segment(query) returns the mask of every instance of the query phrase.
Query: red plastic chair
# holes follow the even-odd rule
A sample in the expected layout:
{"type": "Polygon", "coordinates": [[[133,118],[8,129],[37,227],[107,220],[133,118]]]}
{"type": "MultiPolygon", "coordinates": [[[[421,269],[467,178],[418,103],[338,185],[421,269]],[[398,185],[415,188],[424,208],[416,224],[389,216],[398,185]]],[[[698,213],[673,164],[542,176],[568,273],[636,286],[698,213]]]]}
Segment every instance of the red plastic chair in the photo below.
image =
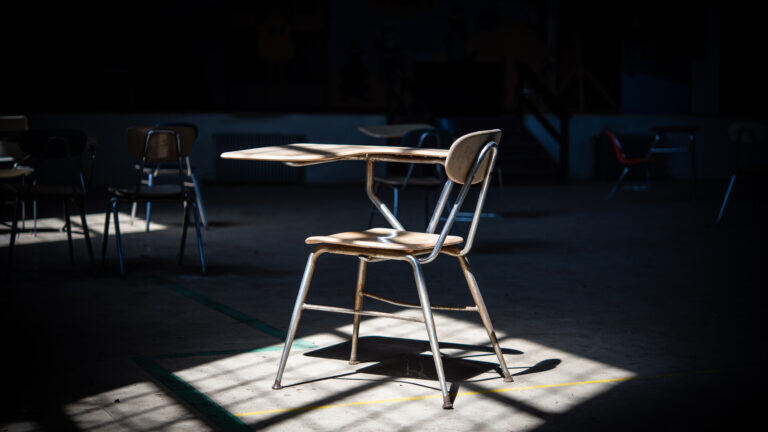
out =
{"type": "Polygon", "coordinates": [[[605,199],[607,200],[612,198],[615,194],[624,179],[632,167],[642,166],[645,168],[646,182],[646,189],[650,182],[650,172],[648,166],[651,162],[658,161],[650,152],[643,157],[633,157],[631,158],[627,156],[618,138],[610,129],[606,128],[604,132],[609,138],[611,140],[618,162],[624,167],[618,179],[605,199]]]}

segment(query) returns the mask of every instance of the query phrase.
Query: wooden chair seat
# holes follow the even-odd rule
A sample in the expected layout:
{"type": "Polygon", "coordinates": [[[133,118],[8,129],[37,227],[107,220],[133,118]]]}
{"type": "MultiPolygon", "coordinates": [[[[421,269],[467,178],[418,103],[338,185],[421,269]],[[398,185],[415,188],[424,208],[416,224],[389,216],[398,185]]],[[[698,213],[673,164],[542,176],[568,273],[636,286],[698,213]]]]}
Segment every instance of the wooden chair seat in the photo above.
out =
{"type": "MultiPolygon", "coordinates": [[[[439,187],[444,183],[440,179],[434,176],[411,176],[408,180],[408,186],[420,186],[439,187]]],[[[386,177],[374,177],[375,182],[391,186],[402,186],[405,182],[405,176],[388,176],[386,177]]]]}
{"type": "MultiPolygon", "coordinates": [[[[400,231],[390,228],[374,228],[359,232],[346,232],[323,236],[312,236],[305,239],[306,244],[321,244],[387,251],[394,251],[410,253],[430,250],[434,248],[439,238],[438,234],[423,233],[419,232],[400,231]]],[[[443,243],[443,247],[457,245],[463,242],[463,237],[448,235],[443,243]]]]}

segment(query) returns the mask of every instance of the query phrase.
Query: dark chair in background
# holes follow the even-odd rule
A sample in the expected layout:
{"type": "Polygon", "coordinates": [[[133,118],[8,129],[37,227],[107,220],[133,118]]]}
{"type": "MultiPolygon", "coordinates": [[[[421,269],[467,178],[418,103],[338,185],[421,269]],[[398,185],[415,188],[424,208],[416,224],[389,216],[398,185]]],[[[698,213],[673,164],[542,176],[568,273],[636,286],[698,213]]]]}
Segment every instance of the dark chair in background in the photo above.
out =
{"type": "Polygon", "coordinates": [[[716,224],[721,221],[727,204],[733,189],[737,176],[741,177],[768,176],[768,151],[765,147],[766,129],[764,125],[756,123],[734,123],[728,126],[728,137],[730,142],[736,144],[736,167],[732,173],[725,195],[716,219],[716,224]]]}
{"type": "Polygon", "coordinates": [[[115,235],[121,275],[125,276],[125,270],[122,241],[120,234],[118,212],[120,203],[127,202],[133,203],[142,202],[182,202],[184,207],[181,243],[178,263],[182,263],[189,219],[190,208],[193,212],[202,272],[206,273],[203,241],[200,224],[200,216],[196,200],[185,184],[184,160],[188,157],[192,149],[196,134],[193,128],[186,126],[135,126],[126,130],[126,141],[130,153],[139,161],[137,185],[109,189],[110,203],[106,211],[104,233],[102,245],[102,264],[104,263],[108,241],[110,212],[113,216],[115,227],[115,235]],[[177,175],[177,182],[169,184],[147,185],[143,183],[146,163],[161,164],[175,163],[174,171],[177,175]]]}
{"type": "Polygon", "coordinates": [[[644,168],[646,182],[645,189],[650,182],[650,175],[649,164],[657,161],[654,155],[649,152],[643,157],[628,157],[621,143],[616,135],[611,130],[606,128],[604,132],[609,138],[612,145],[618,162],[623,168],[619,177],[605,199],[608,200],[612,198],[618,190],[631,168],[644,168]]]}
{"type": "MultiPolygon", "coordinates": [[[[374,177],[374,193],[378,193],[379,186],[384,186],[393,189],[393,214],[397,218],[399,206],[399,196],[407,187],[424,189],[425,218],[429,218],[429,195],[439,189],[445,181],[445,176],[440,165],[416,166],[418,164],[409,164],[404,174],[393,173],[374,177]]],[[[405,147],[446,148],[453,142],[453,137],[447,130],[440,128],[424,128],[409,131],[404,134],[400,145],[405,147]]],[[[372,225],[374,214],[379,212],[372,207],[369,217],[368,226],[372,225]]]]}
{"type": "MultiPolygon", "coordinates": [[[[7,116],[0,116],[0,182],[7,183],[12,183],[17,182],[23,184],[27,183],[27,179],[34,171],[32,167],[21,165],[29,156],[24,153],[20,147],[19,142],[24,133],[28,130],[28,120],[26,116],[22,115],[9,115],[7,116]]],[[[26,229],[24,225],[26,217],[26,204],[22,202],[21,216],[22,222],[22,230],[26,229]]],[[[4,208],[8,204],[13,204],[12,200],[7,200],[5,196],[0,196],[0,207],[4,208]]]]}
{"type": "MultiPolygon", "coordinates": [[[[208,228],[208,221],[198,181],[195,175],[189,156],[188,155],[183,158],[183,167],[182,172],[184,176],[184,185],[189,188],[193,188],[196,200],[198,212],[204,227],[208,228]]],[[[139,164],[135,164],[135,169],[139,170],[142,174],[142,184],[152,187],[158,176],[179,175],[178,168],[171,166],[163,166],[159,163],[155,164],[150,163],[142,169],[139,164]]],[[[193,123],[179,122],[162,122],[155,125],[158,127],[173,127],[175,126],[191,128],[194,132],[194,136],[189,150],[190,154],[199,133],[197,126],[193,123]]],[[[150,231],[151,209],[151,201],[146,201],[146,231],[150,231]]],[[[131,212],[131,223],[133,223],[137,209],[137,202],[133,202],[131,212]]]]}
{"type": "Polygon", "coordinates": [[[70,203],[77,205],[80,213],[82,227],[91,263],[93,263],[93,252],[85,215],[86,182],[82,155],[87,146],[88,138],[84,132],[76,130],[40,130],[27,132],[21,137],[19,145],[22,151],[30,157],[30,162],[34,169],[34,179],[32,184],[2,184],[4,193],[13,197],[14,201],[13,219],[11,228],[8,267],[9,277],[12,269],[15,239],[18,229],[20,202],[32,200],[54,200],[62,202],[69,249],[70,260],[74,266],[72,230],[70,219],[70,203]],[[62,180],[68,177],[68,181],[62,180]]]}

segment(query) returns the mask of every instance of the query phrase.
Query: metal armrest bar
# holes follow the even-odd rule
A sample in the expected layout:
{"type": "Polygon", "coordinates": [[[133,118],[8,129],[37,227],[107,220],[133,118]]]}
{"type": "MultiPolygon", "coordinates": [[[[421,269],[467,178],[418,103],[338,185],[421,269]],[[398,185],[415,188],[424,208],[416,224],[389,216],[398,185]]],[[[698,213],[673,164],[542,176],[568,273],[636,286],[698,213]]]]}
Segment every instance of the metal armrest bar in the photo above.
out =
{"type": "MultiPolygon", "coordinates": [[[[361,295],[377,300],[402,307],[415,308],[422,308],[421,304],[417,304],[413,303],[403,302],[391,299],[381,296],[366,292],[362,292],[361,295]]],[[[440,305],[431,305],[431,309],[438,310],[454,311],[458,311],[477,312],[478,308],[475,306],[462,306],[440,305]]]]}
{"type": "Polygon", "coordinates": [[[403,226],[385,204],[381,202],[379,198],[373,193],[373,167],[374,161],[371,159],[366,159],[366,193],[374,205],[385,218],[392,227],[398,230],[405,231],[403,226]]]}
{"type": "Polygon", "coordinates": [[[449,195],[452,189],[454,183],[450,180],[447,180],[443,188],[428,226],[427,233],[433,234],[440,220],[446,204],[449,195]]]}
{"type": "Polygon", "coordinates": [[[424,323],[424,318],[402,316],[390,313],[373,311],[356,311],[352,309],[346,308],[328,306],[307,304],[306,303],[301,307],[304,309],[316,310],[329,312],[342,313],[356,315],[360,315],[381,317],[385,317],[409,321],[424,323]]]}

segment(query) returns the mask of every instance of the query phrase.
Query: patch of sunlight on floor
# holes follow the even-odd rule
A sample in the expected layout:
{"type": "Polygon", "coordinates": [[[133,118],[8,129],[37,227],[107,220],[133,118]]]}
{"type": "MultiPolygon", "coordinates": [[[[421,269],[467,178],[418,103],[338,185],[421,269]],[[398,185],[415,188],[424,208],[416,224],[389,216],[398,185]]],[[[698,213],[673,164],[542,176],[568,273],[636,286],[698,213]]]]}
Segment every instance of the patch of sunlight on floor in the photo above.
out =
{"type": "Polygon", "coordinates": [[[76,426],[79,430],[90,431],[137,430],[176,430],[203,431],[212,430],[209,426],[199,420],[198,416],[181,405],[171,396],[167,392],[151,382],[140,382],[95,395],[90,396],[64,406],[64,412],[76,426]]]}
{"type": "MultiPolygon", "coordinates": [[[[439,383],[434,379],[414,373],[413,365],[425,364],[418,357],[419,352],[430,353],[423,324],[380,318],[363,318],[360,337],[399,338],[417,340],[415,351],[407,354],[418,360],[399,365],[398,361],[365,362],[352,366],[343,358],[348,354],[351,325],[340,327],[334,332],[303,336],[309,329],[299,327],[299,337],[319,347],[310,349],[292,349],[282,382],[285,387],[280,391],[271,390],[281,353],[274,349],[215,358],[192,367],[182,359],[162,359],[162,365],[230,412],[251,426],[321,430],[332,430],[352,426],[359,430],[392,430],[411,427],[423,421],[425,426],[435,427],[445,420],[444,427],[450,430],[486,423],[484,427],[520,430],[532,429],[545,421],[535,413],[551,414],[564,412],[608,390],[619,382],[582,383],[586,381],[634,377],[629,371],[523,339],[511,338],[497,331],[503,348],[512,351],[504,356],[512,374],[519,374],[513,383],[505,383],[492,367],[498,363],[495,355],[484,348],[491,347],[479,317],[476,324],[439,313],[435,315],[439,339],[448,346],[440,350],[448,357],[480,365],[477,370],[454,383],[458,385],[454,416],[441,416],[439,383]],[[330,351],[337,344],[343,344],[335,354],[317,354],[330,351]],[[568,384],[544,388],[539,385],[568,384]]],[[[417,310],[398,312],[403,315],[413,315],[417,310]]],[[[432,364],[432,357],[426,356],[427,363],[432,364]]],[[[365,345],[361,338],[361,354],[365,345]]]]}
{"type": "MultiPolygon", "coordinates": [[[[64,230],[65,222],[63,218],[52,217],[37,219],[37,234],[33,234],[33,221],[30,217],[24,224],[25,231],[17,235],[16,244],[30,244],[66,241],[68,236],[64,230]]],[[[132,225],[130,214],[120,212],[119,217],[121,235],[145,232],[146,221],[137,217],[132,225]]],[[[91,235],[96,234],[100,236],[103,234],[105,213],[92,213],[85,216],[91,235]]],[[[82,227],[79,214],[73,213],[71,217],[73,240],[78,240],[82,238],[82,227]]],[[[8,246],[10,227],[3,226],[0,236],[0,245],[8,246]]],[[[166,225],[150,221],[150,232],[169,229],[166,225]]],[[[114,220],[110,218],[110,234],[114,236],[114,220]]],[[[22,224],[20,220],[18,226],[22,229],[22,224]]]]}
{"type": "Polygon", "coordinates": [[[43,430],[42,426],[35,422],[25,422],[17,422],[5,424],[0,424],[0,431],[7,432],[34,432],[38,431],[43,430]]]}

